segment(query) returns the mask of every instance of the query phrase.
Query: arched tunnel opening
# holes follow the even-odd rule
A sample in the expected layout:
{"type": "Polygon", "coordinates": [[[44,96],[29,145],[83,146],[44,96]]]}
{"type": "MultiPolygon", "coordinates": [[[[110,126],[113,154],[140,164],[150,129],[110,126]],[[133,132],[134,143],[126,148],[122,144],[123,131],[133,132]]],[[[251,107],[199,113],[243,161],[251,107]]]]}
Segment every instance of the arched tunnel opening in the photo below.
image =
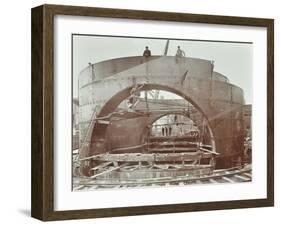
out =
{"type": "MultiPolygon", "coordinates": [[[[99,158],[93,158],[89,161],[87,161],[88,167],[83,166],[83,174],[92,175],[94,169],[104,161],[109,161],[116,167],[122,166],[131,167],[138,165],[140,167],[150,167],[156,169],[160,167],[190,167],[189,171],[194,168],[199,169],[191,172],[198,174],[205,173],[215,168],[216,149],[213,134],[208,119],[200,107],[189,97],[177,90],[164,86],[148,84],[137,84],[116,94],[100,109],[100,113],[95,117],[95,124],[91,132],[91,143],[87,156],[99,156],[99,158]],[[166,126],[158,124],[164,120],[166,126]]],[[[134,175],[131,177],[138,177],[139,175],[134,175]]],[[[128,179],[128,174],[124,179],[128,179]]]]}
{"type": "MultiPolygon", "coordinates": [[[[92,132],[91,145],[92,143],[90,154],[106,152],[112,152],[116,151],[109,140],[116,134],[116,136],[120,137],[120,132],[130,136],[131,140],[137,132],[140,133],[138,142],[146,142],[148,134],[150,137],[153,124],[158,119],[164,118],[169,118],[169,129],[182,129],[187,126],[182,126],[185,120],[190,120],[195,123],[198,130],[198,142],[210,148],[215,151],[215,143],[211,127],[206,116],[202,110],[191,98],[186,96],[178,91],[170,88],[157,85],[150,85],[138,84],[120,92],[111,98],[100,111],[100,113],[96,118],[104,120],[108,120],[108,122],[100,123],[96,123],[92,132]],[[100,142],[106,144],[105,149],[101,148],[100,142]],[[135,131],[128,131],[131,126],[135,131]],[[172,121],[171,115],[175,115],[172,121]],[[97,148],[94,143],[99,144],[97,148]],[[120,130],[124,127],[124,131],[120,130]],[[134,132],[130,133],[126,134],[126,132],[134,132]]],[[[119,148],[129,146],[129,142],[126,136],[124,136],[125,140],[119,144],[119,148]]],[[[188,134],[182,134],[183,137],[188,134]]],[[[137,146],[136,142],[134,145],[130,146],[137,146]]],[[[189,131],[181,131],[187,133],[189,131]]]]}
{"type": "Polygon", "coordinates": [[[206,118],[196,109],[192,106],[188,105],[188,109],[183,109],[180,111],[170,111],[169,113],[165,113],[156,118],[152,123],[150,133],[151,137],[161,137],[169,139],[188,139],[195,143],[198,143],[198,145],[204,145],[209,147],[210,149],[215,150],[215,143],[213,135],[210,127],[207,122],[206,118]]]}

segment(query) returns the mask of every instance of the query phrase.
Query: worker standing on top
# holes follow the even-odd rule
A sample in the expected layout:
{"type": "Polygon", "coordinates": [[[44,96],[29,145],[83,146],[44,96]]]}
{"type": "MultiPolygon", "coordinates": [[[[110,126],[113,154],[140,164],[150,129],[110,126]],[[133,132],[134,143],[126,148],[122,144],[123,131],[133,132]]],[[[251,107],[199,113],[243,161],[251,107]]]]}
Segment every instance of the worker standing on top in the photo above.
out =
{"type": "Polygon", "coordinates": [[[185,57],[185,52],[179,48],[181,47],[179,45],[176,53],[176,63],[178,63],[179,59],[183,57],[185,57]]]}
{"type": "Polygon", "coordinates": [[[176,56],[181,57],[185,57],[185,52],[179,48],[181,47],[179,45],[176,53],[176,56]]]}
{"type": "Polygon", "coordinates": [[[143,54],[144,57],[150,57],[151,56],[151,52],[148,47],[149,46],[146,46],[144,51],[143,54]]]}

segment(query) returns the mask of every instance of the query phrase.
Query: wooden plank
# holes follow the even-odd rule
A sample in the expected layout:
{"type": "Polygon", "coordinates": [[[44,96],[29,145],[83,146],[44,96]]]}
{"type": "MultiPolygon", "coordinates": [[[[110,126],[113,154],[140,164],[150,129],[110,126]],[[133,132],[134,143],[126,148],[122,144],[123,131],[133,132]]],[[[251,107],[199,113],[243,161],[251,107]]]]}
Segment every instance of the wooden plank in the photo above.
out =
{"type": "Polygon", "coordinates": [[[92,179],[104,174],[109,173],[113,171],[117,170],[126,165],[128,164],[124,164],[116,167],[111,168],[100,173],[94,175],[89,178],[93,178],[92,179]]]}
{"type": "Polygon", "coordinates": [[[184,164],[156,164],[153,166],[155,166],[161,169],[169,169],[167,168],[171,167],[170,170],[180,169],[184,170],[189,169],[195,169],[193,170],[200,169],[204,169],[209,168],[212,166],[208,164],[200,165],[186,164],[182,165],[184,164]]]}
{"type": "Polygon", "coordinates": [[[244,176],[240,175],[236,174],[238,175],[234,175],[234,177],[235,177],[242,180],[243,181],[249,181],[250,179],[244,176]]]}
{"type": "Polygon", "coordinates": [[[155,167],[159,169],[168,169],[169,167],[169,165],[167,164],[160,165],[158,164],[154,164],[154,168],[155,167]]]}
{"type": "Polygon", "coordinates": [[[86,185],[81,185],[77,187],[74,187],[73,190],[75,191],[80,190],[84,188],[85,186],[86,185]]]}
{"type": "Polygon", "coordinates": [[[218,184],[219,182],[215,180],[210,178],[209,181],[214,184],[218,184]]]}
{"type": "Polygon", "coordinates": [[[179,162],[186,161],[194,161],[201,157],[202,158],[210,158],[211,156],[211,154],[204,154],[197,152],[193,152],[195,153],[178,153],[160,154],[156,154],[155,157],[155,161],[181,161],[179,162]]]}
{"type": "Polygon", "coordinates": [[[128,172],[129,171],[133,171],[139,169],[139,165],[129,165],[131,166],[126,166],[121,168],[120,171],[124,171],[128,172]]]}
{"type": "Polygon", "coordinates": [[[217,155],[219,155],[219,153],[212,151],[202,147],[198,148],[202,151],[212,154],[217,155]]]}
{"type": "Polygon", "coordinates": [[[103,168],[110,165],[111,164],[113,163],[111,162],[104,162],[106,163],[102,163],[97,166],[90,169],[90,171],[102,169],[103,168]]]}
{"type": "Polygon", "coordinates": [[[211,145],[201,144],[201,147],[213,148],[212,147],[211,145]]]}
{"type": "Polygon", "coordinates": [[[157,142],[159,141],[156,141],[148,143],[148,145],[163,146],[169,146],[174,145],[172,146],[181,145],[189,145],[193,147],[197,147],[198,145],[198,144],[194,142],[184,141],[161,141],[157,142]]]}
{"type": "Polygon", "coordinates": [[[177,164],[172,164],[168,166],[169,168],[169,166],[175,169],[180,169],[185,167],[186,165],[179,164],[181,165],[177,164]]]}
{"type": "Polygon", "coordinates": [[[243,175],[248,176],[246,177],[252,178],[252,174],[248,173],[243,173],[243,175]]]}
{"type": "Polygon", "coordinates": [[[169,148],[163,147],[161,148],[149,148],[149,152],[172,152],[174,151],[179,152],[190,151],[194,151],[194,152],[198,150],[196,147],[189,148],[187,147],[173,147],[169,148]]]}
{"type": "Polygon", "coordinates": [[[221,178],[230,183],[235,183],[235,181],[230,179],[230,178],[224,176],[221,178]]]}
{"type": "Polygon", "coordinates": [[[120,161],[127,162],[151,162],[172,161],[181,161],[179,162],[186,161],[194,161],[198,159],[199,157],[204,158],[210,158],[211,154],[207,153],[203,154],[198,152],[193,152],[195,153],[171,153],[167,154],[159,153],[158,154],[154,153],[147,154],[139,153],[118,154],[107,154],[92,156],[91,159],[95,160],[111,162],[116,162],[120,161]]]}
{"type": "Polygon", "coordinates": [[[220,172],[226,173],[227,172],[228,173],[233,172],[239,169],[241,167],[231,167],[233,168],[223,169],[214,170],[214,173],[222,173],[220,172]]]}
{"type": "Polygon", "coordinates": [[[95,189],[99,187],[98,185],[93,185],[88,188],[90,189],[95,189]]]}
{"type": "Polygon", "coordinates": [[[129,151],[134,149],[141,148],[147,145],[147,143],[142,144],[133,146],[125,147],[117,148],[110,151],[112,152],[125,151],[129,151]]]}
{"type": "Polygon", "coordinates": [[[97,120],[96,123],[101,124],[106,124],[106,125],[110,124],[110,121],[104,120],[97,120]]]}
{"type": "Polygon", "coordinates": [[[122,185],[117,185],[112,188],[115,189],[122,187],[122,185]]]}

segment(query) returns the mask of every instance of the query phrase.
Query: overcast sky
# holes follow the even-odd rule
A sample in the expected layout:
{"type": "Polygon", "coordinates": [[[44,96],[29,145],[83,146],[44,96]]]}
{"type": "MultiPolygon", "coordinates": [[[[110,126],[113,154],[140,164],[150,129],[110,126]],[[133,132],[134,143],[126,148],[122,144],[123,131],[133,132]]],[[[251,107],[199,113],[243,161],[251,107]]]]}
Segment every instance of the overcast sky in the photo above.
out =
{"type": "MultiPolygon", "coordinates": [[[[175,56],[177,46],[181,46],[181,49],[185,51],[187,57],[202,58],[200,59],[214,60],[214,70],[228,77],[231,83],[240,87],[244,90],[245,100],[247,104],[252,103],[252,44],[242,43],[211,42],[205,41],[172,40],[171,40],[170,41],[167,55],[175,56]]],[[[163,55],[167,39],[161,39],[128,38],[120,37],[90,36],[73,35],[73,93],[74,97],[77,97],[77,93],[78,75],[80,71],[87,67],[89,62],[96,63],[110,59],[131,56],[138,56],[143,54],[145,46],[148,46],[151,51],[152,55],[163,55]]]]}

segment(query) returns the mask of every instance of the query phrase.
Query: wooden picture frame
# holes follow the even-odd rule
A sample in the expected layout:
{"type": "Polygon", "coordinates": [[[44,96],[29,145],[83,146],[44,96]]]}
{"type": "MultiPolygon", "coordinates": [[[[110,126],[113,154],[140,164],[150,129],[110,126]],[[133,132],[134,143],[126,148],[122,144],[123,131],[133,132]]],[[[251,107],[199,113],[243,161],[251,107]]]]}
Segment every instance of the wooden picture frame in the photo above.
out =
{"type": "Polygon", "coordinates": [[[131,10],[120,9],[98,8],[54,5],[43,5],[32,9],[32,118],[32,187],[31,216],[44,221],[74,219],[124,216],[150,214],[157,214],[181,212],[244,208],[274,206],[274,19],[269,19],[238,17],[175,13],[131,10]],[[193,203],[183,203],[162,205],[126,207],[116,208],[82,209],[63,211],[54,211],[54,141],[53,137],[54,131],[54,34],[54,15],[86,16],[90,17],[136,19],[144,20],[198,23],[224,25],[232,25],[262,27],[267,29],[267,160],[267,198],[261,199],[238,200],[234,201],[224,201],[193,203]]]}

